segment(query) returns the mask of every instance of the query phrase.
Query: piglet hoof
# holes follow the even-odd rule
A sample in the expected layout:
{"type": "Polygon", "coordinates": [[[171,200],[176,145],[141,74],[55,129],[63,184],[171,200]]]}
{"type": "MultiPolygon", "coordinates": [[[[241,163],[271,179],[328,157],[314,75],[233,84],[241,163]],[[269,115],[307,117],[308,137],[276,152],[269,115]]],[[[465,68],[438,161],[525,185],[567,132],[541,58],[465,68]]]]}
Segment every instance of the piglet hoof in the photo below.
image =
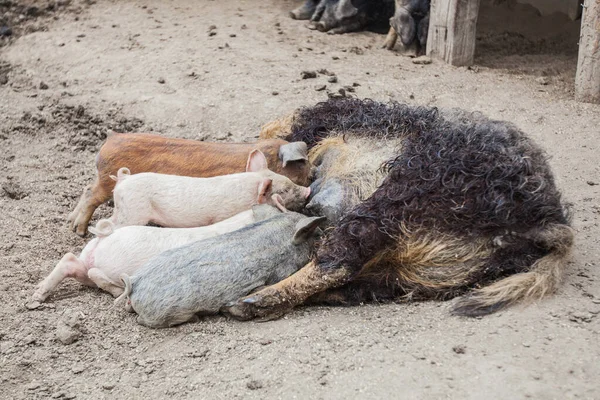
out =
{"type": "Polygon", "coordinates": [[[45,301],[46,295],[43,294],[39,292],[35,292],[27,303],[24,304],[25,308],[29,310],[33,310],[37,309],[41,307],[43,302],[45,301]]]}
{"type": "Polygon", "coordinates": [[[38,301],[34,300],[32,300],[24,304],[25,308],[29,310],[33,310],[37,309],[42,306],[42,303],[38,301]]]}

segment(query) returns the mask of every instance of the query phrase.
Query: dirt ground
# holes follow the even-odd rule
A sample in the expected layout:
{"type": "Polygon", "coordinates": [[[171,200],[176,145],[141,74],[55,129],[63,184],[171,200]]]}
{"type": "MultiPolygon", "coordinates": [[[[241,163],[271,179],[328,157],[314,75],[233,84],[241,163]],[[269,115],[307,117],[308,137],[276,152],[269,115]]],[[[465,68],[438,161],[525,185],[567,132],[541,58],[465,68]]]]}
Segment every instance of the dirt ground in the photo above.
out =
{"type": "MultiPolygon", "coordinates": [[[[280,0],[166,0],[30,1],[35,10],[6,1],[0,4],[0,25],[12,26],[12,36],[0,38],[0,398],[49,398],[299,398],[524,399],[600,399],[600,319],[599,224],[600,216],[600,106],[574,102],[573,93],[579,25],[558,14],[542,18],[529,6],[483,5],[479,22],[476,66],[460,69],[439,63],[415,66],[409,58],[380,48],[385,35],[367,32],[333,36],[309,30],[286,14],[300,1],[280,0]],[[114,307],[110,295],[69,280],[63,283],[43,307],[29,312],[24,306],[36,285],[66,252],[80,250],[86,242],[66,228],[66,217],[93,176],[95,153],[108,131],[156,131],[168,136],[212,140],[254,140],[261,125],[300,106],[313,104],[340,88],[357,83],[353,96],[480,111],[494,118],[513,121],[546,149],[566,201],[572,202],[578,243],[564,283],[557,295],[529,307],[517,307],[485,318],[467,319],[449,316],[450,302],[368,304],[353,308],[301,307],[280,320],[264,323],[231,321],[220,315],[167,330],[150,330],[135,323],[134,316],[114,307]],[[339,83],[328,83],[325,75],[303,81],[301,71],[325,68],[336,74],[339,83]]],[[[110,206],[103,206],[94,217],[109,216],[110,206]]]]}

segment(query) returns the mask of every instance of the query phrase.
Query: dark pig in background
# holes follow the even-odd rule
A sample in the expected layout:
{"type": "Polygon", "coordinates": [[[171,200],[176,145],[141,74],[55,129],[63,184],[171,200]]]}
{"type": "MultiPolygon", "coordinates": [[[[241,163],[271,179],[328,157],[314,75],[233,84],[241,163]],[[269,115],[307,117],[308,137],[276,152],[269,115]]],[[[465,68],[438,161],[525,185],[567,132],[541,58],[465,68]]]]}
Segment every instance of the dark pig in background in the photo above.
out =
{"type": "Polygon", "coordinates": [[[290,12],[290,16],[295,19],[304,20],[310,20],[308,27],[314,29],[332,34],[339,34],[361,30],[369,26],[384,23],[392,16],[394,8],[393,0],[306,0],[304,4],[290,12]]]}
{"type": "Polygon", "coordinates": [[[309,262],[314,245],[316,228],[326,219],[322,217],[309,217],[293,212],[287,212],[253,224],[234,232],[223,235],[216,239],[207,239],[165,252],[154,258],[139,269],[135,276],[121,275],[125,286],[125,292],[117,301],[126,296],[129,300],[127,306],[138,314],[138,323],[153,328],[169,327],[194,319],[197,313],[206,314],[217,313],[222,307],[262,286],[273,284],[287,277],[309,262]]]}
{"type": "Polygon", "coordinates": [[[396,0],[394,16],[390,18],[390,29],[384,43],[383,47],[389,50],[393,49],[396,43],[398,36],[401,41],[405,48],[415,47],[417,56],[425,53],[429,24],[430,0],[396,0]]]}

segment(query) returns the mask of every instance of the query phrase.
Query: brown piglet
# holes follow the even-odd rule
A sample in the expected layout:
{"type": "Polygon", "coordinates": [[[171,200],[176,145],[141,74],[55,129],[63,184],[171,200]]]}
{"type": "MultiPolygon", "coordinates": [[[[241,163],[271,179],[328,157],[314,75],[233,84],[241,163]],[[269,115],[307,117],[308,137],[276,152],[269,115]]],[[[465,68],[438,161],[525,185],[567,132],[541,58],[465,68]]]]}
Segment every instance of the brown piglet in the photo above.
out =
{"type": "Polygon", "coordinates": [[[96,157],[97,176],[93,183],[85,188],[77,206],[68,218],[70,226],[78,235],[84,236],[91,218],[97,207],[112,198],[112,192],[116,183],[112,178],[121,167],[127,167],[133,174],[147,172],[195,177],[211,177],[241,172],[245,172],[248,155],[252,150],[260,150],[266,157],[269,169],[279,174],[286,176],[299,185],[308,186],[311,166],[308,161],[306,144],[302,142],[289,142],[279,139],[260,140],[253,143],[219,143],[163,137],[158,135],[138,133],[134,134],[124,134],[114,133],[109,136],[96,157]]]}

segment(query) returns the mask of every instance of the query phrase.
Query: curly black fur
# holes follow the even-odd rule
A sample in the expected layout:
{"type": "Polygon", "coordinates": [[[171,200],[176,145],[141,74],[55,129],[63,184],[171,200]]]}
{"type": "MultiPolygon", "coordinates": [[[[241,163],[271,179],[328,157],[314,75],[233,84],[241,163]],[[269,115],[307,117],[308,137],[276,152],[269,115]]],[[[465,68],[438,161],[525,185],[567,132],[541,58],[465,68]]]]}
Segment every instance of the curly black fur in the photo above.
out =
{"type": "Polygon", "coordinates": [[[467,239],[477,237],[492,237],[512,234],[512,242],[492,254],[482,269],[461,285],[432,296],[446,298],[463,292],[468,288],[511,274],[525,271],[534,261],[548,253],[549,249],[541,248],[528,234],[531,230],[551,224],[568,224],[568,219],[544,153],[514,125],[472,114],[455,112],[443,113],[434,108],[408,106],[394,102],[385,105],[371,100],[342,99],[327,101],[299,111],[292,126],[289,140],[306,142],[311,147],[334,132],[377,139],[394,137],[404,138],[401,153],[383,166],[388,174],[381,186],[365,201],[346,214],[319,249],[317,259],[322,268],[350,267],[357,275],[363,265],[381,251],[395,244],[393,237],[400,235],[401,223],[410,228],[432,230],[467,239]]]}
{"type": "Polygon", "coordinates": [[[394,102],[386,104],[367,99],[346,98],[318,103],[314,106],[300,109],[294,118],[291,128],[291,134],[286,138],[290,141],[303,141],[307,143],[309,149],[323,139],[336,132],[343,132],[350,135],[379,139],[397,137],[407,133],[422,130],[426,130],[436,122],[439,114],[436,108],[414,107],[394,102]]]}

